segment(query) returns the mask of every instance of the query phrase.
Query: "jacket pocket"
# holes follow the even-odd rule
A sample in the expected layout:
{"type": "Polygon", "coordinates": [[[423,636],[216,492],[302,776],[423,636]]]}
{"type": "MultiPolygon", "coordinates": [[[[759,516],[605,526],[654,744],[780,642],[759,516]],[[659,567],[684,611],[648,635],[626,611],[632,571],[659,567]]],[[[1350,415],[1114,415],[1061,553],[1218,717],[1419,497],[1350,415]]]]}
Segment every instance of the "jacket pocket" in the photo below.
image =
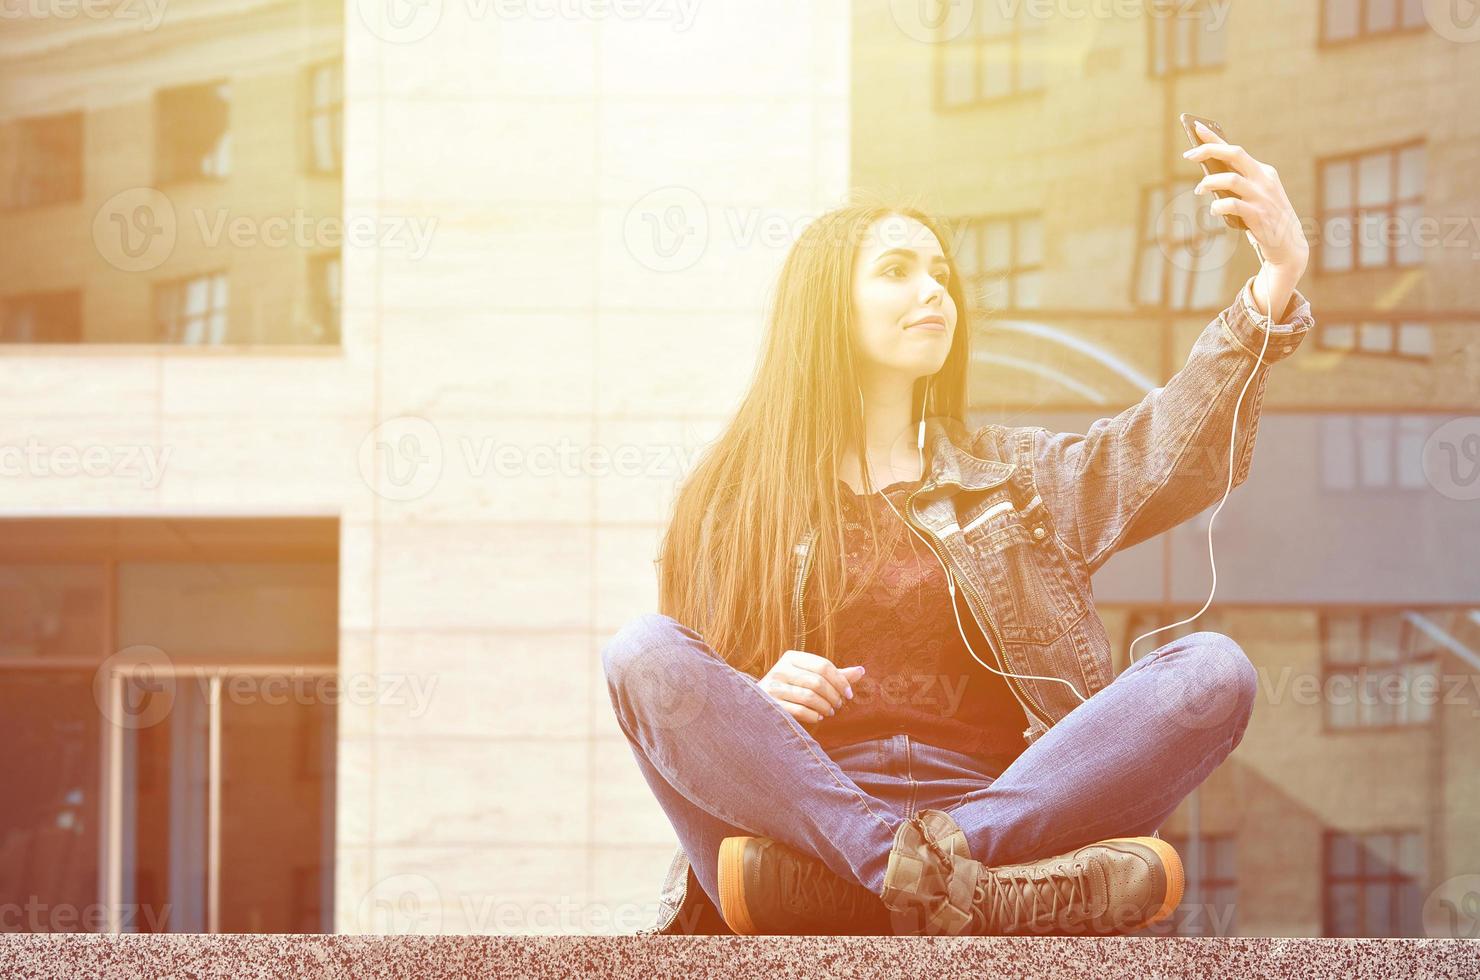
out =
{"type": "Polygon", "coordinates": [[[1068,559],[1054,531],[1053,522],[1037,495],[1020,505],[1010,499],[974,506],[963,534],[966,546],[992,594],[989,600],[993,609],[1000,612],[999,628],[1008,642],[1050,643],[1060,638],[1086,610],[1086,599],[1075,585],[1068,559]]]}

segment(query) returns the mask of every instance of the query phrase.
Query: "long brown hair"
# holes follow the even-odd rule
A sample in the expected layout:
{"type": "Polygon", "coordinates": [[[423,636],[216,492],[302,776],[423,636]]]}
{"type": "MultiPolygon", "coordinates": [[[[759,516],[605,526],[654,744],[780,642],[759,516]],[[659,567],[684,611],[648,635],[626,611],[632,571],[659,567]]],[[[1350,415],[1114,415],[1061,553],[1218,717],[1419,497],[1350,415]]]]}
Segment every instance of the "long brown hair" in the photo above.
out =
{"type": "MultiPolygon", "coordinates": [[[[820,623],[808,621],[808,633],[822,627],[822,644],[804,641],[814,652],[833,659],[832,615],[868,581],[844,597],[842,488],[837,465],[845,451],[857,455],[866,493],[872,490],[864,457],[865,431],[858,391],[861,383],[851,340],[853,269],[862,238],[875,221],[890,215],[913,217],[935,234],[950,268],[947,289],[959,313],[947,360],[935,375],[916,381],[912,418],[919,418],[927,379],[930,383],[930,414],[965,421],[970,315],[948,236],[941,224],[912,206],[852,203],[823,214],[804,229],[783,262],[770,310],[762,352],[746,396],[721,436],[707,448],[678,491],[658,559],[660,611],[697,631],[727,663],[756,677],[763,676],[793,643],[792,601],[795,547],[809,528],[818,528],[807,585],[808,604],[822,611],[820,623]]],[[[878,539],[869,513],[871,540],[878,539]]]]}

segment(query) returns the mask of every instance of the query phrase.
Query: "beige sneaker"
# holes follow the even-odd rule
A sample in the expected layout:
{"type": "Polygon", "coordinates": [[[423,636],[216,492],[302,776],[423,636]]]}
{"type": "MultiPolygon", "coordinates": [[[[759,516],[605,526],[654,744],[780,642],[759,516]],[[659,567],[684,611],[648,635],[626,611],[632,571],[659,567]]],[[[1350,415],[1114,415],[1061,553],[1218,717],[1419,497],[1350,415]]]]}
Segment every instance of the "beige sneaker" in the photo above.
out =
{"type": "Polygon", "coordinates": [[[892,910],[895,934],[958,935],[1106,935],[1133,932],[1168,917],[1182,899],[1183,871],[1177,852],[1165,841],[1150,837],[1123,838],[1100,841],[1061,855],[1013,865],[985,866],[970,857],[964,834],[946,812],[926,809],[899,827],[886,872],[882,900],[892,910]]]}
{"type": "Polygon", "coordinates": [[[1183,868],[1177,852],[1166,842],[1152,836],[1101,840],[1061,855],[1026,863],[982,867],[974,890],[971,922],[966,935],[1113,935],[1133,932],[1169,917],[1180,902],[1184,885],[1183,868]]]}

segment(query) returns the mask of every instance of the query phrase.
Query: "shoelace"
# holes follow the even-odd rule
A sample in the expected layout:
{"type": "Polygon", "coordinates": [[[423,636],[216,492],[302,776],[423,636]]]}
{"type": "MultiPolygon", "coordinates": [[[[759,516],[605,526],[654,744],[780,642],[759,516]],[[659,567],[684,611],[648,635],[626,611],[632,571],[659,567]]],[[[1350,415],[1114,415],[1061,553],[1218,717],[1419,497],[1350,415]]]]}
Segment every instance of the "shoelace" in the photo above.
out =
{"type": "Polygon", "coordinates": [[[831,909],[841,913],[850,914],[861,909],[860,902],[863,897],[859,889],[851,888],[829,869],[819,862],[802,858],[787,861],[793,871],[786,894],[794,909],[831,909]]]}
{"type": "Polygon", "coordinates": [[[1086,918],[1090,895],[1084,862],[1060,862],[1045,868],[1025,866],[984,869],[974,889],[971,925],[973,934],[1009,934],[1027,929],[1041,931],[1057,927],[1078,925],[1086,918]],[[1069,913],[1062,922],[1059,915],[1069,913]],[[1076,916],[1071,913],[1077,908],[1080,914],[1076,916]]]}

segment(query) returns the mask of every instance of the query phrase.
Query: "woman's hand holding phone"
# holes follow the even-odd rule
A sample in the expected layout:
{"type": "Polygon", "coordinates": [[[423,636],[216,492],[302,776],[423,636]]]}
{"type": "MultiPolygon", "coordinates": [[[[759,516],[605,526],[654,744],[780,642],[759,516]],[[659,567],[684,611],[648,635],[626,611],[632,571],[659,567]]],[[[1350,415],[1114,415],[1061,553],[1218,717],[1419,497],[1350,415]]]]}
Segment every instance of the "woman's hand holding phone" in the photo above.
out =
{"type": "Polygon", "coordinates": [[[1207,174],[1197,185],[1195,193],[1228,192],[1237,196],[1216,198],[1211,205],[1212,213],[1223,216],[1234,215],[1242,219],[1249,230],[1245,233],[1260,248],[1264,261],[1254,286],[1256,306],[1276,317],[1282,313],[1309,260],[1309,247],[1299,218],[1289,200],[1275,168],[1254,158],[1243,147],[1228,143],[1199,121],[1195,126],[1197,134],[1204,142],[1184,153],[1184,157],[1198,164],[1210,159],[1219,160],[1230,168],[1229,172],[1207,174]]]}
{"type": "Polygon", "coordinates": [[[758,684],[801,724],[814,724],[833,714],[853,696],[851,684],[863,676],[864,666],[839,668],[826,658],[803,651],[787,650],[758,684]]]}

